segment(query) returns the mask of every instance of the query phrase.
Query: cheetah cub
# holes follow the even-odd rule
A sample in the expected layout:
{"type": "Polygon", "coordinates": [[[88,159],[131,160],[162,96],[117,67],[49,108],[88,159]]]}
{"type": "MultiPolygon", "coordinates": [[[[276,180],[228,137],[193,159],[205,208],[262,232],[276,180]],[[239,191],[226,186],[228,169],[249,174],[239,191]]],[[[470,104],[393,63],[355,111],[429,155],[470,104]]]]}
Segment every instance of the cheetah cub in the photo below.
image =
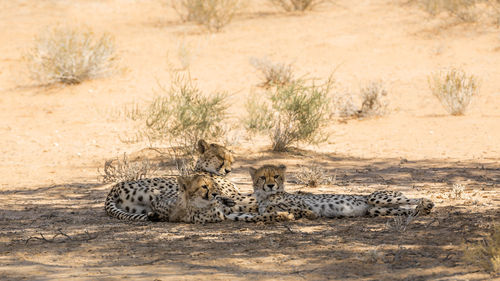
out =
{"type": "MultiPolygon", "coordinates": [[[[155,199],[160,197],[164,200],[168,201],[177,197],[178,189],[177,181],[175,177],[165,177],[161,178],[144,179],[118,183],[113,186],[106,199],[105,204],[105,209],[109,216],[123,220],[142,221],[149,220],[147,214],[152,211],[151,202],[155,199]]],[[[231,172],[231,166],[234,160],[232,153],[224,147],[215,143],[209,144],[203,140],[199,140],[198,145],[198,151],[200,155],[196,163],[195,170],[195,174],[207,175],[211,177],[215,183],[215,188],[220,195],[231,198],[237,204],[230,208],[233,211],[248,212],[257,212],[257,205],[254,197],[242,195],[234,184],[224,177],[231,172]]]]}
{"type": "Polygon", "coordinates": [[[259,212],[284,211],[293,214],[296,218],[305,217],[312,219],[318,217],[338,218],[343,217],[375,216],[396,215],[424,215],[429,214],[434,205],[429,199],[408,199],[400,192],[382,191],[378,191],[368,195],[347,195],[325,194],[293,194],[287,193],[284,189],[286,166],[265,165],[257,169],[250,167],[250,173],[253,181],[254,195],[258,202],[259,212]],[[414,208],[408,208],[409,205],[418,205],[414,208]]]}
{"type": "Polygon", "coordinates": [[[178,197],[167,200],[163,200],[159,198],[152,199],[152,211],[148,215],[151,220],[156,220],[174,222],[199,223],[212,223],[230,220],[252,222],[258,222],[283,221],[293,219],[288,213],[259,214],[231,213],[230,208],[235,205],[234,201],[228,198],[223,197],[217,194],[216,185],[212,177],[205,175],[193,175],[191,176],[181,176],[177,178],[179,189],[178,197]]]}

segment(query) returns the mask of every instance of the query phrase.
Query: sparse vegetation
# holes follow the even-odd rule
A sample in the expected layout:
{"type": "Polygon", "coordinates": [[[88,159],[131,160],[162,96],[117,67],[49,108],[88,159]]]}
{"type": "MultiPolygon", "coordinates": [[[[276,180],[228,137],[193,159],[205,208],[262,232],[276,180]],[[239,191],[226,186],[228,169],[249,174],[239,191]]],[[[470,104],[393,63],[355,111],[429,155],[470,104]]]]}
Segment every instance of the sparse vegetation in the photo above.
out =
{"type": "Polygon", "coordinates": [[[361,108],[356,115],[359,117],[366,117],[381,116],[385,114],[387,107],[387,103],[384,99],[385,96],[387,96],[387,92],[384,86],[381,82],[371,82],[361,89],[361,93],[362,101],[361,108]]]}
{"type": "Polygon", "coordinates": [[[423,8],[426,12],[433,16],[439,15],[441,13],[445,12],[457,18],[462,21],[467,22],[472,22],[476,20],[476,14],[471,10],[475,5],[477,1],[475,0],[417,0],[412,2],[417,2],[419,6],[423,8]]]}
{"type": "Polygon", "coordinates": [[[409,225],[412,223],[416,216],[414,215],[411,215],[407,216],[396,216],[386,223],[387,227],[390,231],[395,232],[401,233],[406,231],[409,225]]]}
{"type": "Polygon", "coordinates": [[[500,274],[500,225],[496,225],[493,231],[489,237],[484,238],[477,242],[466,245],[464,245],[464,253],[463,257],[466,262],[473,264],[480,267],[484,270],[493,274],[500,274]]]}
{"type": "Polygon", "coordinates": [[[365,118],[381,116],[387,113],[388,102],[386,101],[387,91],[383,83],[372,81],[367,84],[360,89],[359,96],[361,100],[361,106],[356,106],[353,100],[353,94],[336,95],[335,99],[335,107],[339,116],[343,118],[365,118]]]}
{"type": "Polygon", "coordinates": [[[327,0],[268,0],[272,3],[277,6],[278,6],[288,12],[295,11],[303,11],[310,10],[322,3],[327,2],[327,0]]]}
{"type": "Polygon", "coordinates": [[[462,70],[454,68],[453,69],[440,71],[432,74],[428,79],[429,86],[434,96],[436,96],[448,112],[453,115],[463,115],[471,102],[472,97],[478,94],[479,86],[478,80],[474,75],[469,75],[462,70]]]}
{"type": "Polygon", "coordinates": [[[203,94],[199,88],[195,85],[189,74],[176,74],[169,89],[160,86],[161,94],[155,98],[146,110],[144,114],[145,118],[145,127],[140,133],[151,141],[159,141],[167,139],[172,143],[182,146],[194,152],[198,139],[214,140],[221,136],[223,131],[222,123],[226,115],[227,105],[225,101],[227,97],[227,93],[215,93],[208,96],[203,94]]]}
{"type": "Polygon", "coordinates": [[[267,89],[273,86],[283,86],[293,81],[294,77],[292,66],[291,64],[275,63],[266,59],[262,59],[252,58],[250,61],[251,65],[253,66],[262,73],[263,82],[259,86],[263,87],[267,89]]]}
{"type": "Polygon", "coordinates": [[[177,12],[183,21],[191,21],[203,26],[208,30],[212,32],[220,31],[223,27],[230,23],[237,12],[241,9],[242,3],[240,0],[182,0],[180,1],[172,0],[171,5],[177,12]]]}
{"type": "Polygon", "coordinates": [[[465,187],[464,185],[458,183],[454,183],[452,188],[449,197],[455,199],[462,199],[464,195],[465,187]]]}
{"type": "Polygon", "coordinates": [[[55,28],[41,34],[36,38],[34,47],[29,50],[25,56],[32,78],[37,81],[43,84],[61,83],[68,84],[75,84],[80,83],[85,80],[96,78],[109,74],[114,68],[116,58],[114,40],[110,35],[106,34],[99,36],[87,29],[55,28]]]}
{"type": "Polygon", "coordinates": [[[103,183],[108,183],[126,181],[130,181],[137,180],[149,177],[157,170],[156,166],[152,165],[149,160],[145,160],[136,162],[130,162],[125,152],[122,159],[118,158],[105,161],[104,166],[103,172],[97,171],[101,174],[100,178],[103,183]]]}
{"type": "Polygon", "coordinates": [[[302,142],[315,144],[325,140],[329,137],[321,129],[326,125],[330,101],[329,96],[333,83],[333,79],[329,78],[324,84],[320,85],[313,83],[308,85],[306,80],[302,79],[298,79],[282,86],[273,87],[267,90],[267,101],[261,96],[253,95],[246,104],[248,115],[244,121],[247,129],[251,132],[263,132],[268,134],[271,138],[272,146],[274,151],[286,151],[291,144],[302,142]]]}
{"type": "Polygon", "coordinates": [[[298,172],[296,176],[300,184],[304,184],[309,187],[316,187],[322,184],[331,184],[335,183],[336,179],[336,175],[332,176],[328,176],[327,170],[318,165],[314,165],[310,166],[300,166],[300,170],[298,172]]]}
{"type": "Polygon", "coordinates": [[[414,3],[432,16],[437,16],[441,14],[446,14],[452,18],[458,20],[458,22],[469,23],[477,22],[482,17],[487,17],[493,20],[493,24],[498,24],[500,9],[500,1],[492,0],[412,0],[411,3],[414,3]]]}

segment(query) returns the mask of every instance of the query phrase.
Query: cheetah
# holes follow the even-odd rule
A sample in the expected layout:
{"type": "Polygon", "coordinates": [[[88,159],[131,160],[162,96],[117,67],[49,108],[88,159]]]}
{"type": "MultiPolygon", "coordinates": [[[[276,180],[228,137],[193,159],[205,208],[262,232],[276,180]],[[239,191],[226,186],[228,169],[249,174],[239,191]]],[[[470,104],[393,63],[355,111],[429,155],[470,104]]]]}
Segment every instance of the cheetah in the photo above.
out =
{"type": "Polygon", "coordinates": [[[347,217],[401,215],[425,215],[429,214],[434,205],[429,199],[408,199],[401,192],[387,191],[378,191],[368,195],[347,195],[325,194],[295,194],[287,193],[284,189],[286,166],[265,165],[257,169],[255,168],[250,168],[250,174],[252,178],[254,190],[254,195],[258,202],[259,212],[284,211],[288,212],[299,218],[304,217],[311,219],[318,217],[336,218],[347,217]],[[416,208],[404,208],[410,205],[417,205],[416,208]]]}
{"type": "Polygon", "coordinates": [[[285,212],[277,213],[252,214],[238,213],[232,213],[230,209],[235,204],[233,200],[221,196],[217,194],[217,187],[212,177],[201,174],[189,176],[180,176],[177,178],[179,189],[177,197],[166,200],[159,197],[153,199],[151,203],[152,211],[148,215],[151,221],[160,221],[179,222],[203,224],[206,223],[214,223],[229,220],[251,222],[268,222],[283,221],[293,219],[293,216],[285,212]]]}
{"type": "MultiPolygon", "coordinates": [[[[151,203],[155,198],[160,197],[165,200],[169,200],[177,197],[178,189],[177,181],[175,177],[165,177],[161,178],[154,178],[123,182],[115,184],[111,189],[105,201],[105,211],[111,216],[122,220],[139,221],[148,221],[148,215],[152,210],[151,203]]],[[[233,200],[237,203],[235,206],[231,207],[231,211],[247,212],[257,212],[257,204],[255,198],[241,194],[235,185],[224,177],[231,172],[231,166],[234,160],[232,153],[224,147],[215,143],[210,144],[203,140],[198,140],[198,151],[200,155],[196,163],[194,173],[208,175],[215,181],[218,193],[233,200]]]]}

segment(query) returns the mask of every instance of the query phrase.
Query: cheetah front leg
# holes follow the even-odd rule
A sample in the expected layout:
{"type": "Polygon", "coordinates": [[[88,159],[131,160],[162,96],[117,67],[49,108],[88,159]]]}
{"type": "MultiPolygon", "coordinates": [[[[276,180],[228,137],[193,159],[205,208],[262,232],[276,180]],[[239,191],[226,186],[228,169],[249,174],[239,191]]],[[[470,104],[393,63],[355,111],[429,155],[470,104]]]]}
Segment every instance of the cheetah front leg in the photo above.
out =
{"type": "Polygon", "coordinates": [[[276,210],[273,211],[281,211],[290,213],[294,215],[295,219],[303,218],[304,217],[311,220],[319,218],[318,217],[318,215],[307,206],[302,204],[298,206],[293,205],[291,206],[287,206],[286,204],[280,203],[281,204],[271,205],[267,207],[266,212],[272,212],[273,210],[273,206],[276,210]]]}
{"type": "Polygon", "coordinates": [[[271,213],[255,214],[233,213],[225,216],[227,219],[236,221],[255,222],[274,222],[287,221],[294,220],[294,215],[291,214],[287,212],[275,212],[271,213]]]}

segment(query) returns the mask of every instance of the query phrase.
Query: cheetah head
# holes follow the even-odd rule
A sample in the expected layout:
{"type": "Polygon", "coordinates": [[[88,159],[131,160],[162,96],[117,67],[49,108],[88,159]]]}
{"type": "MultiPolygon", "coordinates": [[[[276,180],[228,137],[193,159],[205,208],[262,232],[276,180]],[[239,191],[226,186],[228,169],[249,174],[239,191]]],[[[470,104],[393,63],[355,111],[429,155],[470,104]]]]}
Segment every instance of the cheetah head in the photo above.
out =
{"type": "Polygon", "coordinates": [[[209,176],[201,175],[196,175],[192,176],[182,176],[176,177],[179,185],[179,197],[183,202],[184,206],[189,206],[197,208],[203,208],[207,206],[213,202],[216,198],[217,194],[213,180],[209,176]]]}
{"type": "Polygon", "coordinates": [[[234,161],[232,153],[227,149],[223,146],[214,143],[208,144],[205,140],[201,139],[198,143],[198,150],[201,154],[196,164],[196,169],[208,172],[213,173],[220,176],[224,176],[231,172],[231,165],[234,161]]]}
{"type": "Polygon", "coordinates": [[[277,166],[273,165],[265,165],[257,169],[250,167],[250,174],[252,178],[253,183],[254,193],[258,200],[260,199],[264,199],[268,196],[275,193],[284,191],[284,187],[286,167],[285,165],[281,165],[277,166]]]}

